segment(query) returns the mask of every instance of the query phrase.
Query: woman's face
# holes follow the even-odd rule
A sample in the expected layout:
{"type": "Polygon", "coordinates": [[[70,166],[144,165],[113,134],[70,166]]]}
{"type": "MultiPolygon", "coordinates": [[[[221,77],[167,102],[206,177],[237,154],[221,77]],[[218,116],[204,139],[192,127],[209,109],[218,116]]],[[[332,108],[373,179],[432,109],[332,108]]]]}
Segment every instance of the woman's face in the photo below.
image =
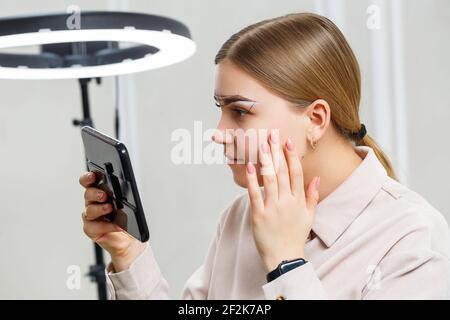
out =
{"type": "Polygon", "coordinates": [[[234,159],[233,163],[229,163],[235,183],[242,187],[246,188],[246,163],[251,162],[256,165],[260,185],[262,185],[262,179],[260,173],[260,166],[257,155],[259,146],[268,136],[273,128],[278,134],[280,144],[284,146],[287,138],[291,139],[296,147],[300,156],[305,155],[307,139],[306,134],[310,121],[305,110],[275,95],[229,61],[224,60],[216,66],[215,81],[215,98],[221,109],[221,117],[216,131],[213,137],[213,141],[224,145],[224,153],[227,158],[234,159]]]}

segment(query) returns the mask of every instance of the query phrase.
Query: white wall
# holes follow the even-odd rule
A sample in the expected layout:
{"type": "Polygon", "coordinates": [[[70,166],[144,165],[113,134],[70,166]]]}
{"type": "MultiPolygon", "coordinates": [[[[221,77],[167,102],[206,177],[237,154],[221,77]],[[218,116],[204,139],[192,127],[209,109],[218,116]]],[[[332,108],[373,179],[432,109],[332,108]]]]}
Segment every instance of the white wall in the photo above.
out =
{"type": "MultiPolygon", "coordinates": [[[[201,262],[214,231],[219,212],[238,194],[246,191],[234,186],[228,167],[199,165],[175,166],[170,160],[171,142],[170,135],[176,128],[186,128],[193,131],[194,120],[202,120],[204,129],[216,126],[220,112],[213,105],[213,58],[223,41],[244,26],[262,19],[296,11],[314,10],[318,1],[290,1],[216,1],[144,0],[127,2],[128,10],[165,15],[178,19],[189,25],[199,50],[191,59],[171,67],[130,76],[134,85],[139,154],[141,191],[150,227],[151,241],[162,270],[171,285],[171,297],[179,297],[184,282],[201,262]]],[[[93,260],[92,245],[82,232],[80,215],[83,207],[82,190],[78,185],[78,176],[84,169],[82,145],[78,129],[71,126],[71,120],[81,114],[77,81],[18,81],[0,80],[0,143],[2,147],[0,162],[0,198],[2,202],[0,233],[0,298],[33,298],[92,299],[96,297],[95,286],[85,277],[80,290],[68,290],[66,286],[66,268],[70,265],[79,265],[85,274],[93,260]]],[[[405,89],[408,131],[408,184],[444,213],[450,222],[450,201],[447,183],[450,179],[450,155],[448,122],[450,118],[450,93],[448,89],[450,70],[448,33],[450,29],[450,3],[446,0],[403,0],[402,23],[404,38],[405,89]]],[[[373,105],[369,36],[371,31],[366,28],[366,9],[371,1],[343,0],[344,30],[357,54],[363,71],[363,99],[361,113],[370,133],[373,128],[377,107],[373,105]]],[[[67,1],[45,0],[38,3],[2,1],[0,7],[3,16],[51,11],[64,11],[68,5],[77,4],[84,10],[111,8],[118,1],[67,1]]],[[[96,128],[113,135],[114,79],[105,79],[101,86],[91,85],[91,101],[96,128]]]]}
{"type": "Polygon", "coordinates": [[[411,187],[422,195],[446,215],[448,222],[450,218],[450,189],[449,185],[450,177],[450,79],[450,36],[450,2],[443,0],[430,2],[421,0],[409,1],[404,10],[405,48],[405,61],[406,87],[408,112],[407,117],[409,126],[408,133],[409,163],[408,180],[411,187]]]}

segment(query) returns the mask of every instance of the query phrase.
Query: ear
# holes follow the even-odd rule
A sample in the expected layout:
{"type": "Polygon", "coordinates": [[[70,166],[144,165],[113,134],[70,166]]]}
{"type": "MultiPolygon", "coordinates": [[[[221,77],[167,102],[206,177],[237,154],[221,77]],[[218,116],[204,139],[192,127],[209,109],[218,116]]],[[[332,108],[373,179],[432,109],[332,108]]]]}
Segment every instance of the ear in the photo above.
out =
{"type": "Polygon", "coordinates": [[[326,101],[322,99],[317,99],[319,100],[314,101],[311,105],[307,107],[307,111],[306,114],[309,119],[310,123],[308,127],[308,138],[314,141],[319,141],[326,131],[331,121],[331,110],[329,105],[326,101]]]}

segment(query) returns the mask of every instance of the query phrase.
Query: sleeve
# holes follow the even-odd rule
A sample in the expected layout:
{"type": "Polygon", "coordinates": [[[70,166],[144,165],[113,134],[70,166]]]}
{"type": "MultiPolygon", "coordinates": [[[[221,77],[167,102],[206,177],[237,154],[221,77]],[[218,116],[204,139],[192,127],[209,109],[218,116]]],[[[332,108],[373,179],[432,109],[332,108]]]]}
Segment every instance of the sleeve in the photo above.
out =
{"type": "MultiPolygon", "coordinates": [[[[130,266],[128,269],[114,274],[111,263],[106,270],[107,292],[108,299],[112,300],[117,299],[131,299],[135,300],[146,299],[169,299],[168,290],[168,283],[164,278],[154,257],[151,247],[147,243],[147,247],[130,266]]],[[[193,273],[186,283],[181,294],[182,299],[207,299],[208,295],[210,281],[216,253],[216,249],[220,238],[222,221],[229,210],[224,210],[221,214],[221,218],[205,259],[204,263],[193,273]]]]}
{"type": "Polygon", "coordinates": [[[148,243],[146,248],[136,259],[127,270],[116,273],[113,272],[112,264],[110,263],[106,270],[107,299],[114,300],[131,299],[135,300],[154,299],[168,299],[168,283],[164,278],[154,257],[153,252],[149,244],[148,243]]]}
{"type": "Polygon", "coordinates": [[[437,252],[429,250],[411,247],[410,249],[404,250],[398,250],[394,253],[388,255],[381,261],[372,274],[372,278],[365,287],[362,294],[362,299],[403,299],[414,300],[418,299],[422,300],[429,299],[450,299],[450,263],[449,258],[437,252]]]}
{"type": "Polygon", "coordinates": [[[272,281],[263,285],[263,289],[266,300],[282,300],[286,299],[293,300],[323,300],[328,298],[320,280],[317,275],[311,262],[307,262],[307,263],[294,269],[289,271],[272,281]]]}

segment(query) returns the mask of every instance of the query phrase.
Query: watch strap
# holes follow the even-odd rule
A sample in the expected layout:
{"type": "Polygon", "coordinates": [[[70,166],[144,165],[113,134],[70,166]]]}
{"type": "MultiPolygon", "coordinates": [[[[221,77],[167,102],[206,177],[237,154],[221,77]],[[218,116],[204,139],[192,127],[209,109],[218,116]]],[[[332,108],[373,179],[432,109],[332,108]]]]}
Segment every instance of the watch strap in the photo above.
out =
{"type": "Polygon", "coordinates": [[[289,260],[285,260],[280,263],[276,268],[268,273],[266,277],[268,283],[274,280],[283,274],[287,273],[287,272],[307,263],[306,259],[301,258],[299,259],[289,260]]]}

